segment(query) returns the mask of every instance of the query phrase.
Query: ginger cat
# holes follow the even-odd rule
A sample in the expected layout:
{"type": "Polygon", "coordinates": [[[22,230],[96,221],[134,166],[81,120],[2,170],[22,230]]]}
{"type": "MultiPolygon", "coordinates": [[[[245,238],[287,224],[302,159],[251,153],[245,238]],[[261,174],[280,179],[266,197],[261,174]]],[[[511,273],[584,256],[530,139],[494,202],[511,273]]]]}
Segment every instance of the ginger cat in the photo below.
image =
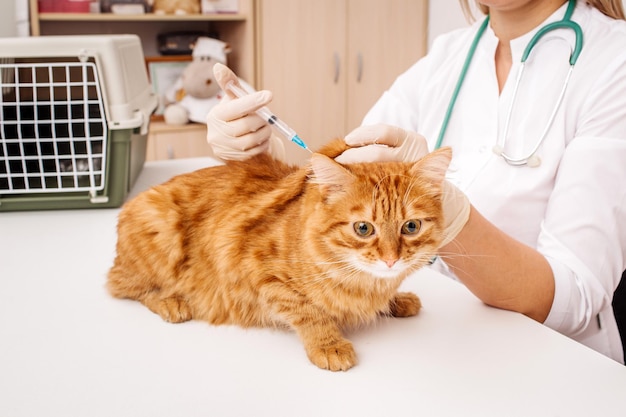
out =
{"type": "Polygon", "coordinates": [[[312,156],[309,165],[301,168],[291,167],[264,154],[240,162],[236,161],[178,176],[139,195],[125,204],[119,216],[117,255],[108,277],[108,289],[114,297],[138,300],[165,320],[174,323],[196,319],[215,324],[288,328],[297,331],[311,362],[319,367],[336,371],[349,369],[358,362],[352,345],[341,331],[371,322],[381,314],[403,317],[416,315],[422,305],[417,295],[397,291],[402,281],[410,274],[425,265],[434,256],[443,236],[441,185],[451,158],[449,147],[438,150],[413,163],[361,163],[342,166],[332,159],[348,148],[340,138],[312,156]]]}

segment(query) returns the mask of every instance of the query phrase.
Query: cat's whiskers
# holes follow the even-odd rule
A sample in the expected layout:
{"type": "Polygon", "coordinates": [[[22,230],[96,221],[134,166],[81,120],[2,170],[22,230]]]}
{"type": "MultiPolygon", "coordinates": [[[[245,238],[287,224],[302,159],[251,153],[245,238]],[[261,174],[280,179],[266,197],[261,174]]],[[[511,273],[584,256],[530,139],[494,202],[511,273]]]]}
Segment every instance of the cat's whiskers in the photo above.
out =
{"type": "Polygon", "coordinates": [[[355,270],[350,273],[342,274],[332,274],[325,273],[317,275],[314,277],[309,277],[303,280],[303,285],[306,287],[314,287],[321,283],[323,283],[324,288],[328,290],[334,290],[339,287],[345,286],[353,281],[355,270]]]}
{"type": "Polygon", "coordinates": [[[431,189],[421,194],[422,197],[425,197],[429,199],[439,195],[441,195],[441,191],[436,189],[431,189]]]}
{"type": "Polygon", "coordinates": [[[332,280],[335,285],[344,284],[364,276],[373,276],[370,273],[359,268],[348,262],[341,261],[334,265],[332,269],[320,271],[313,277],[307,278],[313,282],[317,282],[325,280],[332,280]]]}
{"type": "Polygon", "coordinates": [[[327,280],[344,281],[352,278],[356,275],[366,273],[342,259],[333,259],[309,261],[305,261],[296,258],[280,259],[274,258],[271,262],[278,262],[314,265],[320,266],[321,270],[317,270],[308,275],[299,276],[300,279],[314,283],[327,280]]]}
{"type": "Polygon", "coordinates": [[[416,184],[416,179],[412,177],[402,199],[402,203],[405,208],[408,204],[408,199],[411,191],[416,184]]]}
{"type": "Polygon", "coordinates": [[[350,264],[342,261],[339,267],[335,266],[331,269],[321,271],[320,275],[326,279],[335,279],[344,280],[352,277],[362,272],[350,264]]]}
{"type": "Polygon", "coordinates": [[[376,207],[378,199],[377,196],[379,192],[381,182],[385,179],[383,178],[376,183],[372,191],[372,207],[376,207]]]}
{"type": "MultiPolygon", "coordinates": [[[[298,278],[304,281],[308,281],[312,284],[316,284],[325,281],[333,280],[336,284],[345,283],[361,275],[369,276],[384,280],[386,278],[379,277],[367,271],[357,267],[343,259],[333,259],[310,261],[304,261],[300,259],[292,258],[278,259],[274,258],[271,262],[281,262],[299,264],[315,265],[319,266],[322,270],[317,270],[307,275],[298,276],[298,278]]],[[[434,255],[431,253],[420,253],[408,263],[407,261],[407,266],[403,272],[399,272],[398,275],[404,274],[408,275],[427,265],[434,255]]]]}
{"type": "MultiPolygon", "coordinates": [[[[381,180],[379,180],[375,185],[372,194],[372,204],[375,205],[378,200],[378,194],[381,187],[381,184],[386,180],[395,176],[398,176],[406,178],[412,178],[412,177],[404,175],[397,174],[391,175],[392,174],[388,174],[379,179],[381,180]]],[[[403,200],[403,204],[405,201],[407,200],[403,200]]]]}
{"type": "MultiPolygon", "coordinates": [[[[464,252],[463,254],[459,253],[447,252],[441,252],[437,255],[443,260],[450,259],[465,259],[469,260],[479,258],[493,258],[489,255],[468,255],[464,252]]],[[[466,271],[462,268],[456,265],[456,269],[461,272],[466,273],[466,271]]]]}
{"type": "MultiPolygon", "coordinates": [[[[434,197],[441,195],[441,190],[437,189],[432,189],[432,188],[425,191],[427,192],[421,192],[420,197],[426,199],[426,200],[430,200],[434,197]]],[[[405,195],[405,200],[403,200],[403,204],[408,204],[407,200],[409,195],[409,192],[413,187],[418,186],[419,188],[419,179],[415,178],[410,184],[407,188],[407,192],[405,195]]]]}
{"type": "Polygon", "coordinates": [[[487,259],[491,258],[493,259],[495,258],[491,255],[469,255],[466,253],[444,252],[440,252],[439,251],[438,256],[443,259],[451,259],[453,258],[458,259],[462,259],[464,258],[469,259],[473,259],[480,258],[487,259]]]}

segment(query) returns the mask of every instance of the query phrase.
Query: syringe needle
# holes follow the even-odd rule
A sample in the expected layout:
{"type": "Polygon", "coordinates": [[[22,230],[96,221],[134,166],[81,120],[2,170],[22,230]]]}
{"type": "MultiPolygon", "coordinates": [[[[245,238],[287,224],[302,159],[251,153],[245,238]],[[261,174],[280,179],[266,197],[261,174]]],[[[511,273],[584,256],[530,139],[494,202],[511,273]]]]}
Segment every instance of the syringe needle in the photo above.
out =
{"type": "MultiPolygon", "coordinates": [[[[273,114],[266,106],[257,109],[256,113],[270,124],[279,133],[302,148],[312,153],[312,152],[301,138],[297,134],[296,132],[285,123],[273,114]]],[[[232,81],[230,81],[226,84],[226,88],[233,92],[238,98],[250,94],[238,86],[232,81]]]]}

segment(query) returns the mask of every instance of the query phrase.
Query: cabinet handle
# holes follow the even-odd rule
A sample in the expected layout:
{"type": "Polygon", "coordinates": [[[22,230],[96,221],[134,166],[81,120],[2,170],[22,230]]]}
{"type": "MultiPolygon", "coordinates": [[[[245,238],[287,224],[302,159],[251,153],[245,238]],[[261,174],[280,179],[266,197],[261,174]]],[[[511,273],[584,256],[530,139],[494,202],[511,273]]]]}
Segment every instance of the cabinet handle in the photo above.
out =
{"type": "Polygon", "coordinates": [[[357,55],[357,75],[356,80],[359,84],[361,82],[363,73],[363,57],[361,53],[359,52],[357,55]]]}
{"type": "Polygon", "coordinates": [[[333,80],[335,84],[337,84],[339,80],[340,72],[340,58],[338,53],[336,52],[334,52],[334,63],[335,67],[334,80],[333,80]]]}
{"type": "Polygon", "coordinates": [[[167,145],[167,158],[171,160],[171,159],[175,159],[175,154],[174,149],[172,145],[167,145]]]}

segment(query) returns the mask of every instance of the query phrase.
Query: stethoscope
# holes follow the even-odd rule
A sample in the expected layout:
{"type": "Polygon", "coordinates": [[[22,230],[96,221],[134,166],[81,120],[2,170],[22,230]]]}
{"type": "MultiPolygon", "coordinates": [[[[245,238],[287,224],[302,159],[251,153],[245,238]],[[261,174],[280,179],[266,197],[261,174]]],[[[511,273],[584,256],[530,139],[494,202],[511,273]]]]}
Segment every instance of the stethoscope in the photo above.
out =
{"type": "MultiPolygon", "coordinates": [[[[536,152],[544,141],[562,103],[573,69],[582,49],[583,35],[580,25],[570,19],[576,6],[576,0],[569,0],[568,7],[562,20],[548,24],[537,31],[526,47],[522,55],[521,64],[518,71],[511,101],[507,114],[502,141],[493,147],[493,152],[504,159],[510,165],[535,167],[540,165],[541,161],[536,152]],[[570,67],[554,108],[540,138],[527,156],[519,157],[514,157],[506,153],[504,149],[508,135],[510,122],[519,87],[524,71],[526,61],[534,48],[542,37],[551,31],[564,28],[573,30],[575,34],[575,46],[569,58],[570,67]]],[[[482,23],[470,47],[445,115],[435,147],[436,150],[441,146],[460,90],[466,76],[467,71],[475,53],[477,46],[489,23],[489,14],[482,23]]]]}

